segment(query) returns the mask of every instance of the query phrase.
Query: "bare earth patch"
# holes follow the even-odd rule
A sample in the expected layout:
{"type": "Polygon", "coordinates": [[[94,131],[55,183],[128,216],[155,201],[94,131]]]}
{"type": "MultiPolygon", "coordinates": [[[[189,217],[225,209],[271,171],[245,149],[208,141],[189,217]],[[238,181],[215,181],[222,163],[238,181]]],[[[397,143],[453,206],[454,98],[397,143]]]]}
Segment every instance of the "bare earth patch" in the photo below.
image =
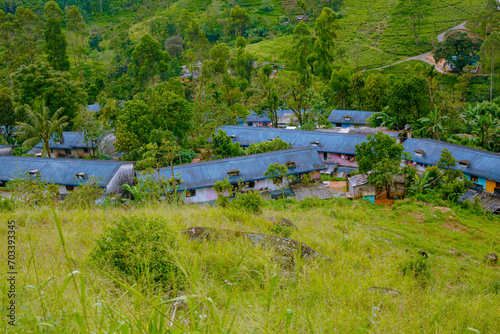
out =
{"type": "Polygon", "coordinates": [[[433,212],[437,210],[439,210],[444,213],[451,211],[451,209],[446,207],[437,206],[435,207],[431,210],[433,212]]]}
{"type": "Polygon", "coordinates": [[[456,222],[447,222],[441,226],[451,230],[463,233],[465,233],[463,232],[469,229],[467,227],[456,222]]]}

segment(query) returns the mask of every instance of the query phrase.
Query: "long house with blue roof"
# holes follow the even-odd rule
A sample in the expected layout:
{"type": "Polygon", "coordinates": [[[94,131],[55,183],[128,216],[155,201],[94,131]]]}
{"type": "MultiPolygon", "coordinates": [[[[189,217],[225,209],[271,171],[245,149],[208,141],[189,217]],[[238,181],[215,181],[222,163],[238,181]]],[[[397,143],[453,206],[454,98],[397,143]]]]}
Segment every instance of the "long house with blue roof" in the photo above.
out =
{"type": "MultiPolygon", "coordinates": [[[[90,151],[92,148],[92,144],[90,141],[86,141],[83,133],[79,132],[63,131],[60,140],[51,139],[49,143],[50,152],[50,156],[54,158],[60,158],[75,157],[84,158],[90,156],[90,151]]],[[[41,154],[43,146],[43,142],[39,142],[29,153],[34,155],[41,154]]],[[[94,143],[95,147],[98,143],[94,143]]]]}
{"type": "MultiPolygon", "coordinates": [[[[217,199],[217,195],[213,187],[216,182],[227,178],[233,185],[243,181],[246,190],[265,191],[273,191],[280,188],[264,175],[270,164],[277,163],[286,165],[289,171],[288,175],[294,176],[297,181],[303,174],[310,173],[313,179],[320,180],[320,171],[326,168],[314,148],[297,148],[293,149],[230,158],[175,166],[173,167],[175,177],[183,180],[178,191],[186,191],[185,203],[197,203],[210,202],[217,199]]],[[[167,179],[172,177],[171,167],[160,168],[160,177],[167,179]]],[[[139,180],[149,177],[144,173],[137,174],[139,180]]]]}
{"type": "Polygon", "coordinates": [[[457,161],[456,169],[460,169],[468,179],[488,192],[495,192],[500,193],[500,154],[473,148],[430,139],[420,138],[411,138],[406,140],[403,144],[405,151],[412,155],[411,163],[416,165],[417,170],[423,171],[427,166],[436,166],[440,159],[442,150],[446,148],[451,152],[453,156],[457,161]]]}
{"type": "Polygon", "coordinates": [[[293,148],[306,147],[312,147],[316,149],[321,160],[325,163],[333,164],[337,163],[341,166],[353,167],[357,167],[355,160],[356,153],[355,146],[365,141],[368,135],[354,134],[349,134],[329,132],[281,129],[256,127],[224,126],[220,128],[231,138],[233,142],[237,142],[243,147],[247,147],[251,144],[265,142],[274,139],[279,138],[291,144],[293,148]]]}
{"type": "Polygon", "coordinates": [[[356,127],[367,126],[369,125],[368,120],[371,116],[378,112],[361,111],[353,110],[333,110],[329,116],[328,120],[333,126],[340,127],[356,127]]]}
{"type": "MultiPolygon", "coordinates": [[[[242,118],[238,119],[238,125],[256,127],[272,127],[272,121],[270,117],[266,114],[259,115],[254,111],[250,111],[250,112],[246,119],[242,118]]],[[[278,122],[278,127],[283,128],[287,126],[294,119],[294,115],[293,110],[277,110],[278,122]]]]}
{"type": "Polygon", "coordinates": [[[30,157],[8,156],[0,156],[0,194],[8,195],[7,182],[17,179],[21,179],[25,177],[37,177],[41,181],[55,184],[59,186],[59,194],[64,195],[70,193],[75,187],[80,185],[91,178],[98,178],[100,187],[104,189],[107,194],[111,193],[122,194],[124,184],[134,185],[134,168],[132,162],[107,161],[99,160],[71,159],[57,159],[30,157]]]}

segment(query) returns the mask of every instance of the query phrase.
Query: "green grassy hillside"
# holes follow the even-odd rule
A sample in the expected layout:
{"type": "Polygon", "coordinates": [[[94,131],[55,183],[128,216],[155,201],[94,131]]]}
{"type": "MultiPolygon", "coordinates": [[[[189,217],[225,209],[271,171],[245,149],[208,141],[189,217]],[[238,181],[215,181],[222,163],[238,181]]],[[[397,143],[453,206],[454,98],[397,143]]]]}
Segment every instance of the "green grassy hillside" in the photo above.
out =
{"type": "MultiPolygon", "coordinates": [[[[485,0],[458,1],[452,2],[438,0],[433,2],[427,18],[423,32],[419,39],[419,45],[415,45],[415,39],[409,28],[396,22],[390,14],[397,2],[396,0],[379,0],[375,1],[353,0],[345,0],[339,13],[342,17],[339,21],[342,27],[338,34],[337,46],[345,47],[349,64],[363,68],[372,68],[381,66],[432,50],[432,38],[436,42],[437,35],[467,20],[470,15],[485,7],[485,0]]],[[[261,59],[271,61],[277,58],[276,50],[284,47],[283,38],[270,41],[266,40],[256,44],[248,46],[248,50],[261,59]]]]}
{"type": "MultiPolygon", "coordinates": [[[[86,210],[56,210],[67,246],[68,259],[64,254],[52,212],[46,207],[1,214],[4,221],[15,219],[17,223],[18,299],[17,327],[5,326],[1,332],[13,333],[46,331],[57,333],[79,332],[85,324],[82,309],[86,311],[89,326],[93,332],[110,332],[120,327],[120,332],[165,333],[169,327],[172,333],[190,332],[277,333],[470,333],[500,333],[500,265],[487,265],[482,260],[488,252],[500,253],[500,220],[457,208],[447,212],[419,203],[402,201],[389,208],[345,200],[309,201],[289,205],[285,213],[280,202],[268,203],[261,215],[253,215],[230,209],[198,206],[170,207],[157,204],[145,207],[86,210]],[[108,265],[96,265],[92,253],[97,239],[116,219],[135,216],[144,221],[157,219],[176,241],[169,251],[184,280],[183,287],[156,290],[129,279],[108,265]],[[241,238],[195,242],[177,233],[195,225],[270,234],[278,233],[267,216],[286,217],[298,225],[291,235],[332,260],[295,258],[295,265],[284,266],[278,255],[268,248],[255,246],[241,238]],[[77,270],[75,284],[66,279],[69,273],[67,260],[72,270],[77,270]],[[420,260],[419,250],[424,250],[430,257],[426,260],[420,260]],[[125,287],[114,278],[128,282],[125,287]],[[77,292],[86,297],[79,299],[77,292]]],[[[1,240],[6,240],[6,223],[0,229],[1,240]]],[[[2,300],[6,300],[6,286],[2,285],[2,300]]]]}

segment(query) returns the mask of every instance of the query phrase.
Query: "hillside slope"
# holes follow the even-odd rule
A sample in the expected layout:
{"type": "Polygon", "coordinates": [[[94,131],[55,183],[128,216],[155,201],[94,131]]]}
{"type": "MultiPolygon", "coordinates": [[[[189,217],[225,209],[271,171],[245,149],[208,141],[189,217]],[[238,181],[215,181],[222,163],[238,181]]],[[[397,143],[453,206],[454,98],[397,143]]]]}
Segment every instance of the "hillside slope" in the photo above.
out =
{"type": "MultiPolygon", "coordinates": [[[[146,207],[85,210],[57,210],[66,241],[71,267],[85,277],[86,285],[84,304],[89,315],[89,326],[95,331],[108,331],[112,326],[131,329],[135,332],[164,332],[166,328],[177,327],[189,332],[220,332],[224,329],[237,333],[263,332],[274,333],[335,333],[369,332],[390,333],[427,332],[454,333],[478,332],[500,333],[500,305],[500,265],[487,265],[482,260],[488,252],[500,253],[500,219],[476,215],[463,209],[444,210],[419,203],[401,201],[391,208],[379,207],[347,200],[310,201],[288,205],[285,213],[279,201],[266,204],[265,212],[257,216],[234,210],[192,205],[178,208],[152,204],[146,207]],[[136,217],[145,221],[156,218],[176,240],[176,246],[170,250],[178,266],[186,276],[186,286],[178,290],[145,291],[147,299],[142,299],[137,291],[148,290],[143,285],[125,289],[107,275],[127,279],[110,266],[95,265],[92,252],[101,233],[122,217],[136,217]],[[232,238],[216,241],[191,242],[177,233],[194,225],[269,234],[280,233],[266,217],[287,217],[298,226],[290,237],[305,243],[331,260],[296,260],[295,265],[284,267],[279,256],[265,247],[257,247],[246,241],[232,238]],[[424,250],[429,256],[427,260],[420,260],[419,250],[424,250]],[[188,301],[180,304],[168,299],[178,297],[188,301]],[[164,329],[155,331],[161,321],[164,329]]],[[[79,324],[73,312],[81,312],[82,307],[73,284],[64,287],[63,282],[68,273],[52,212],[48,207],[1,214],[4,219],[15,219],[17,223],[18,257],[18,288],[19,294],[18,327],[5,327],[7,333],[35,331],[42,326],[49,326],[52,332],[76,332],[79,324]]],[[[1,238],[6,239],[6,225],[2,223],[1,238]]],[[[129,286],[138,283],[129,279],[129,286]]]]}
{"type": "MultiPolygon", "coordinates": [[[[409,28],[395,21],[391,14],[397,2],[396,0],[381,0],[371,1],[345,0],[339,13],[342,17],[339,21],[342,27],[338,34],[337,45],[346,49],[347,61],[350,66],[357,66],[361,68],[373,68],[389,64],[408,57],[428,52],[433,48],[432,39],[437,44],[437,35],[467,20],[470,15],[483,8],[486,2],[482,0],[467,0],[450,2],[441,0],[433,1],[422,34],[419,39],[419,45],[415,45],[415,39],[409,28]]],[[[284,47],[284,37],[276,39],[276,47],[271,39],[247,47],[253,53],[262,60],[275,61],[277,57],[275,50],[284,47]]]]}

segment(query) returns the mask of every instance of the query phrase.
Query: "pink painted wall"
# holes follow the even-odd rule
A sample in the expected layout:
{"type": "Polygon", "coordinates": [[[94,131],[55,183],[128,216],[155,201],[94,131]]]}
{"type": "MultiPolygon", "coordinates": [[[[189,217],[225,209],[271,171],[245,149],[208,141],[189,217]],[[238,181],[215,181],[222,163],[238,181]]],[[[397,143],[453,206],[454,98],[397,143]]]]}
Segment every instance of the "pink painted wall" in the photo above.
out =
{"type": "Polygon", "coordinates": [[[342,155],[331,153],[329,159],[328,157],[325,161],[324,158],[324,153],[319,151],[319,155],[322,161],[326,163],[339,163],[339,165],[343,166],[354,167],[358,168],[356,161],[352,161],[345,159],[346,155],[342,155]]]}

